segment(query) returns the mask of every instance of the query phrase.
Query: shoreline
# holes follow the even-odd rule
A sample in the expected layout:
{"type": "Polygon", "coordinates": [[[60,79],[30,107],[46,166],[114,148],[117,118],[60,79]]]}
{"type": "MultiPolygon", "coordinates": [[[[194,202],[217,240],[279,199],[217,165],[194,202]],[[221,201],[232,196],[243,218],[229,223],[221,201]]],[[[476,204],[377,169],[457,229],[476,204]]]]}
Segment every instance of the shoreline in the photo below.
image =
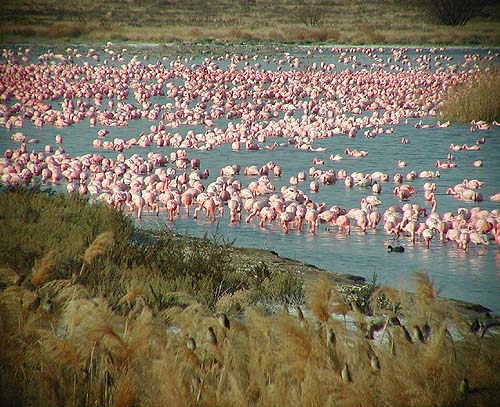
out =
{"type": "MultiPolygon", "coordinates": [[[[312,281],[321,276],[326,275],[330,281],[339,287],[344,287],[353,291],[358,290],[364,287],[368,287],[371,283],[361,276],[340,273],[320,268],[314,265],[281,256],[276,252],[272,250],[262,249],[246,248],[231,246],[232,260],[236,260],[236,264],[257,264],[262,261],[268,266],[270,271],[285,271],[294,273],[303,278],[305,283],[312,281]]],[[[440,303],[456,306],[463,313],[470,316],[476,316],[487,312],[492,313],[492,310],[480,304],[471,303],[458,299],[438,296],[440,303]]],[[[413,292],[407,292],[408,296],[411,298],[413,292]]]]}
{"type": "Polygon", "coordinates": [[[239,42],[210,41],[212,40],[191,42],[183,41],[166,42],[132,41],[110,41],[105,39],[94,41],[73,41],[50,39],[47,41],[39,41],[42,39],[36,39],[24,41],[16,41],[16,38],[4,38],[0,40],[1,47],[34,47],[53,48],[82,47],[91,48],[99,46],[106,47],[108,42],[112,43],[112,47],[128,47],[139,50],[142,49],[150,51],[156,48],[178,49],[189,54],[201,55],[207,52],[197,52],[192,50],[208,48],[213,48],[225,53],[229,53],[228,49],[239,48],[258,51],[268,50],[272,53],[282,53],[292,48],[302,48],[306,49],[318,47],[319,48],[358,48],[362,49],[377,48],[399,49],[410,48],[444,48],[454,50],[469,49],[492,50],[500,50],[500,44],[489,45],[473,44],[464,43],[459,45],[443,43],[436,44],[432,43],[413,43],[409,44],[403,43],[368,43],[358,44],[327,42],[320,41],[316,42],[309,41],[305,42],[273,42],[263,41],[239,42]]]}
{"type": "MultiPolygon", "coordinates": [[[[375,282],[376,287],[392,286],[385,284],[380,284],[376,281],[369,281],[364,277],[358,275],[338,272],[322,268],[312,264],[280,255],[276,251],[268,249],[235,246],[232,242],[228,247],[232,264],[236,269],[247,266],[257,266],[263,263],[267,266],[270,273],[276,272],[291,273],[302,279],[305,286],[316,281],[319,277],[326,276],[330,282],[334,284],[349,302],[356,302],[361,298],[368,300],[367,293],[372,289],[375,282]]],[[[441,296],[437,295],[437,301],[444,306],[453,306],[464,316],[473,319],[483,314],[489,313],[495,318],[499,318],[500,314],[481,304],[468,302],[460,299],[441,296]]],[[[153,243],[159,230],[158,228],[141,227],[136,225],[136,231],[131,239],[148,245],[153,243]]],[[[200,236],[184,235],[173,232],[179,238],[187,236],[188,240],[200,239],[200,236]]],[[[411,291],[406,290],[405,293],[411,302],[415,294],[411,291]]],[[[397,287],[392,287],[397,291],[397,287]]]]}

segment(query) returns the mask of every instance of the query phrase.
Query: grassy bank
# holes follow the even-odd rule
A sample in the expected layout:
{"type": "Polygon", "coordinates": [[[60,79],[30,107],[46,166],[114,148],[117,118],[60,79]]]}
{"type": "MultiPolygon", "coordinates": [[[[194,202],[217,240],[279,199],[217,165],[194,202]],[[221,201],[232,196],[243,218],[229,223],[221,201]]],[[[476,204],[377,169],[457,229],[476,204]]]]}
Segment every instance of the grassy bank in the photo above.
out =
{"type": "Polygon", "coordinates": [[[3,42],[17,42],[20,38],[42,42],[52,40],[64,42],[69,40],[88,41],[136,41],[161,43],[178,41],[235,43],[259,41],[314,43],[323,42],[353,44],[422,44],[479,45],[490,46],[500,44],[500,7],[496,5],[487,6],[464,26],[453,27],[440,24],[418,0],[411,0],[404,3],[394,0],[365,1],[361,0],[277,0],[273,1],[187,0],[183,1],[155,0],[104,1],[78,0],[74,2],[64,2],[53,0],[5,0],[0,11],[0,34],[3,42]]]}
{"type": "Polygon", "coordinates": [[[177,405],[223,406],[228,405],[370,405],[374,406],[493,405],[499,404],[500,337],[489,319],[467,320],[452,303],[442,301],[426,275],[416,274],[414,296],[372,284],[358,297],[347,296],[324,275],[308,281],[304,292],[302,279],[291,273],[275,271],[262,261],[237,260],[229,244],[220,238],[190,239],[168,231],[142,232],[134,228],[129,219],[101,205],[90,205],[80,198],[19,190],[0,194],[0,329],[3,335],[0,356],[0,405],[105,405],[130,406],[177,405]],[[275,304],[303,305],[304,313],[297,306],[291,314],[275,304]],[[346,318],[355,322],[349,329],[346,318]]]}
{"type": "Polygon", "coordinates": [[[212,236],[198,239],[178,235],[166,226],[160,230],[146,231],[134,228],[130,218],[103,205],[91,205],[83,198],[49,193],[40,193],[36,190],[21,189],[0,195],[0,220],[2,224],[0,239],[0,265],[15,279],[23,279],[30,289],[36,290],[37,285],[30,281],[30,274],[41,266],[44,270],[42,281],[59,280],[69,280],[84,285],[93,296],[103,295],[114,309],[119,309],[124,296],[140,292],[146,305],[160,312],[170,306],[177,305],[177,295],[168,293],[183,292],[186,296],[190,296],[212,311],[221,308],[227,312],[238,308],[238,302],[244,305],[260,302],[285,303],[301,303],[303,295],[302,289],[303,281],[298,277],[270,270],[264,263],[248,264],[234,263],[231,258],[231,244],[220,237],[212,236]],[[99,250],[93,255],[93,246],[99,250]]]}

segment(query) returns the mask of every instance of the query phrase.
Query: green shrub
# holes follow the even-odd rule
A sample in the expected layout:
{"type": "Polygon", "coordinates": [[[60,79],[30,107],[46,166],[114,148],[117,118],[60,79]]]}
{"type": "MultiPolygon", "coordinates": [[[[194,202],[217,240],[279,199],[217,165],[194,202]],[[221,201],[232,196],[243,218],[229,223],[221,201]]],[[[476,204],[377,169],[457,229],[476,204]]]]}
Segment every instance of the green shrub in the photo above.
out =
{"type": "Polygon", "coordinates": [[[121,214],[103,205],[89,205],[87,200],[75,195],[67,196],[59,194],[43,193],[23,188],[18,188],[6,193],[0,193],[0,222],[2,226],[0,233],[0,264],[11,268],[19,274],[25,274],[29,273],[36,259],[41,257],[49,251],[54,250],[55,263],[54,268],[54,278],[68,277],[68,273],[80,268],[85,250],[100,233],[107,231],[113,232],[115,240],[114,254],[115,260],[120,260],[121,254],[133,228],[132,221],[121,214]]]}

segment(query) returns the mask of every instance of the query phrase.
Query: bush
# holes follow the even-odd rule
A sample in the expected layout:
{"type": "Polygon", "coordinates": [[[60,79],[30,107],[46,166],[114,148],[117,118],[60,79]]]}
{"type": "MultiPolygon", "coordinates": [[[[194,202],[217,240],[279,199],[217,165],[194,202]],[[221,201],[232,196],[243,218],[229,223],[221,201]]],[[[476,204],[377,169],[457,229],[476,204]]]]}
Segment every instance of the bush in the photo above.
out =
{"type": "Polygon", "coordinates": [[[471,18],[477,10],[484,2],[480,0],[426,0],[429,8],[442,24],[453,26],[460,25],[465,25],[471,18]]]}
{"type": "Polygon", "coordinates": [[[119,262],[126,243],[133,228],[131,219],[103,205],[89,205],[87,200],[76,195],[68,196],[50,193],[42,193],[36,189],[16,188],[8,192],[0,194],[0,253],[0,265],[9,267],[21,275],[28,275],[36,260],[53,249],[54,253],[54,278],[68,277],[72,271],[80,268],[85,250],[99,234],[108,231],[114,233],[114,259],[119,262]]]}
{"type": "Polygon", "coordinates": [[[322,10],[318,6],[313,4],[311,4],[298,8],[296,12],[300,22],[306,25],[313,26],[317,25],[321,21],[322,15],[322,10]]]}

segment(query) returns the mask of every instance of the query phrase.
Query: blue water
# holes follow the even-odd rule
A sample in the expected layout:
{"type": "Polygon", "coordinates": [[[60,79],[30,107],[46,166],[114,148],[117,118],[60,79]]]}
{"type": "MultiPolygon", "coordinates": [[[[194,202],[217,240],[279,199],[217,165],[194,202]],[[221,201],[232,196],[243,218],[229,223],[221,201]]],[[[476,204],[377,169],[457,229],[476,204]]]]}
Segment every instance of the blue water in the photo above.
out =
{"type": "MultiPolygon", "coordinates": [[[[192,235],[221,234],[237,246],[262,248],[276,251],[279,255],[306,262],[335,272],[355,274],[370,279],[375,271],[380,283],[396,287],[403,286],[411,290],[413,271],[426,271],[444,296],[481,304],[500,313],[500,249],[492,240],[489,246],[473,247],[465,253],[450,242],[440,242],[435,238],[427,250],[421,241],[414,245],[403,237],[397,243],[406,246],[405,254],[387,253],[386,245],[395,243],[395,239],[384,234],[380,224],[376,232],[370,230],[364,235],[354,226],[349,237],[334,230],[326,231],[322,225],[316,235],[292,230],[286,236],[277,223],[260,228],[256,221],[235,225],[229,224],[227,210],[225,215],[216,222],[207,221],[203,216],[198,221],[181,214],[171,225],[164,212],[157,217],[147,212],[138,224],[147,227],[167,224],[179,232],[192,235]]],[[[243,167],[253,165],[260,166],[272,160],[283,168],[282,178],[270,177],[277,190],[300,171],[308,171],[314,156],[323,159],[325,164],[316,168],[366,172],[382,171],[391,175],[399,172],[405,174],[412,170],[435,170],[435,160],[445,160],[450,144],[474,144],[479,137],[486,137],[480,151],[464,151],[452,152],[459,167],[440,171],[440,178],[415,180],[410,184],[418,191],[410,201],[429,208],[423,197],[423,184],[428,181],[437,183],[438,213],[477,206],[487,210],[500,209],[500,203],[490,201],[488,197],[500,191],[500,127],[493,126],[488,130],[471,133],[468,125],[453,125],[448,128],[414,129],[415,119],[411,119],[408,125],[401,124],[394,127],[394,134],[384,134],[367,140],[360,131],[355,139],[349,139],[344,135],[315,141],[313,147],[326,147],[325,152],[310,152],[297,150],[290,146],[280,147],[273,151],[232,151],[228,143],[209,151],[188,151],[189,158],[197,157],[201,159],[201,169],[208,168],[212,176],[203,185],[213,182],[223,165],[238,163],[243,167]],[[486,200],[477,204],[460,201],[445,194],[446,189],[466,179],[479,179],[485,183],[481,191],[486,200]],[[340,162],[329,161],[330,154],[342,154],[346,147],[365,150],[369,153],[367,157],[359,159],[346,157],[340,162]],[[473,167],[472,162],[479,159],[484,161],[483,167],[473,167]],[[407,168],[399,168],[396,163],[400,159],[408,163],[407,168]],[[400,142],[403,136],[411,142],[405,145],[400,142]]],[[[20,130],[29,138],[37,138],[41,143],[28,145],[28,150],[42,150],[45,144],[54,144],[54,135],[62,134],[64,150],[73,157],[93,150],[106,156],[115,157],[117,153],[107,150],[94,150],[91,143],[101,126],[91,128],[87,120],[66,128],[43,127],[36,128],[27,120],[22,129],[7,130],[0,126],[0,151],[18,148],[20,144],[10,140],[10,134],[20,130]]],[[[317,202],[326,202],[328,207],[335,205],[347,208],[358,207],[361,199],[372,192],[356,187],[348,190],[340,180],[336,185],[320,186],[320,191],[312,197],[317,202]]],[[[148,132],[154,122],[139,120],[130,122],[128,127],[107,127],[110,133],[106,139],[137,137],[140,132],[148,132]]],[[[296,55],[306,64],[335,63],[337,70],[348,69],[349,64],[341,64],[332,52],[315,53],[313,58],[305,59],[306,48],[296,48],[296,55]]],[[[392,180],[382,186],[380,213],[392,205],[402,205],[391,193],[393,186],[392,180]]],[[[124,151],[126,158],[135,153],[145,157],[149,151],[159,151],[166,156],[173,149],[167,148],[159,149],[154,145],[146,149],[137,147],[124,151]]],[[[487,50],[451,49],[446,51],[456,64],[465,54],[478,53],[486,55],[487,50]]],[[[175,130],[183,134],[192,127],[196,132],[204,132],[203,127],[182,126],[175,130]]],[[[374,62],[358,52],[359,61],[367,66],[374,62]]],[[[262,69],[277,69],[272,61],[262,63],[262,69]]],[[[238,175],[244,186],[256,178],[238,175]]],[[[309,178],[298,187],[308,192],[309,178]]],[[[221,119],[216,124],[222,128],[227,126],[227,119],[221,119]]],[[[407,54],[411,60],[419,53],[410,49],[407,54]]],[[[204,57],[195,58],[187,64],[201,63],[204,57]]],[[[435,124],[436,119],[425,118],[423,122],[435,124]]],[[[34,49],[34,57],[47,50],[34,49]]],[[[388,50],[378,53],[386,59],[389,55],[388,50]]],[[[165,103],[165,98],[155,98],[153,102],[165,103]]],[[[224,69],[228,63],[221,60],[219,66],[224,69]]],[[[145,63],[156,63],[153,58],[145,63]]]]}

